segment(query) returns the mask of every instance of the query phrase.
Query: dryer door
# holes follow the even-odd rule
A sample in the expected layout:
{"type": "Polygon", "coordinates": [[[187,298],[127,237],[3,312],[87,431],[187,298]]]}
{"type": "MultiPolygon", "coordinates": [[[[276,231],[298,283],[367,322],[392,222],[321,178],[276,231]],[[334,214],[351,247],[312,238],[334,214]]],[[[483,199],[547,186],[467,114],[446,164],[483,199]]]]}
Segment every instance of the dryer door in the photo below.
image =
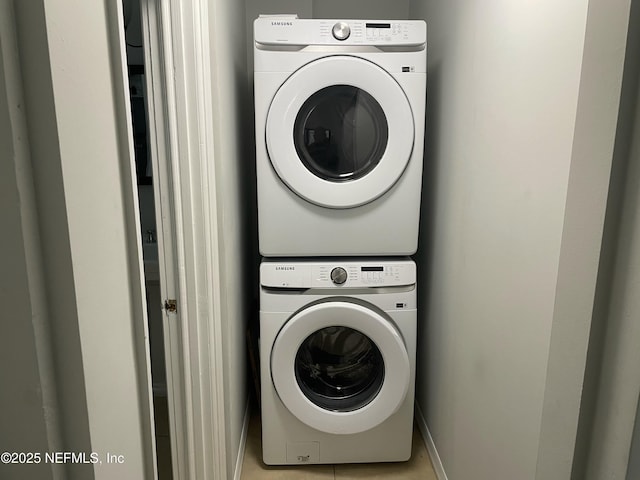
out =
{"type": "Polygon", "coordinates": [[[411,375],[409,357],[403,339],[391,320],[383,313],[364,303],[346,300],[342,298],[313,304],[293,315],[278,333],[271,352],[271,375],[276,392],[287,409],[302,422],[317,430],[334,434],[353,434],[368,430],[382,423],[397,410],[404,400],[410,385],[411,375]]]}
{"type": "Polygon", "coordinates": [[[266,125],[266,142],[270,160],[281,180],[298,195],[308,201],[324,207],[337,208],[351,208],[373,201],[391,188],[403,173],[411,156],[414,140],[414,124],[410,104],[403,90],[390,74],[372,62],[352,56],[330,56],[309,63],[292,74],[278,90],[269,108],[266,125]]]}

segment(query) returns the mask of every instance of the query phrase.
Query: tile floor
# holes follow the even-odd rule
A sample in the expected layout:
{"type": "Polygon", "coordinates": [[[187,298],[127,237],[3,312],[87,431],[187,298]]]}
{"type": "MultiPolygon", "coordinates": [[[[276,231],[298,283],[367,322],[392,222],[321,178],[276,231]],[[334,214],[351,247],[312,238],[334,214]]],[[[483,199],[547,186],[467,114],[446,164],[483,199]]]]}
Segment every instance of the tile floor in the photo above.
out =
{"type": "Polygon", "coordinates": [[[407,462],[395,463],[361,464],[314,465],[306,466],[268,466],[262,463],[260,416],[256,413],[251,418],[243,464],[241,480],[311,480],[324,479],[328,480],[373,479],[418,480],[437,480],[423,440],[418,430],[414,427],[412,458],[407,462]]]}
{"type": "MultiPolygon", "coordinates": [[[[414,428],[412,457],[408,462],[392,463],[322,465],[298,466],[267,466],[262,461],[260,415],[255,411],[250,421],[249,429],[243,463],[241,480],[316,480],[320,479],[333,480],[368,479],[421,480],[437,480],[422,438],[417,428],[414,428]]],[[[154,406],[156,426],[156,443],[159,480],[172,480],[167,401],[166,397],[154,397],[154,406]]]]}

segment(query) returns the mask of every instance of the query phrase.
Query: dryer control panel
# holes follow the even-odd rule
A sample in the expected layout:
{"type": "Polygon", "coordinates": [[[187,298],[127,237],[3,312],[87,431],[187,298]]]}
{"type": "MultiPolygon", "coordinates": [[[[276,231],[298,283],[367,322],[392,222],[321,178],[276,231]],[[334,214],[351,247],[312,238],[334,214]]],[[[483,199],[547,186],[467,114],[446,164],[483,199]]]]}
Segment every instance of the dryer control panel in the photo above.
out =
{"type": "Polygon", "coordinates": [[[426,42],[426,23],[420,20],[342,20],[300,19],[289,16],[263,16],[254,21],[254,37],[257,45],[295,45],[299,46],[322,45],[398,46],[423,46],[426,42]]]}
{"type": "Polygon", "coordinates": [[[406,286],[416,284],[416,265],[411,259],[399,260],[343,261],[339,259],[329,262],[325,261],[319,262],[310,261],[302,262],[295,262],[266,259],[262,262],[260,269],[261,286],[276,288],[352,288],[375,287],[406,286]]]}

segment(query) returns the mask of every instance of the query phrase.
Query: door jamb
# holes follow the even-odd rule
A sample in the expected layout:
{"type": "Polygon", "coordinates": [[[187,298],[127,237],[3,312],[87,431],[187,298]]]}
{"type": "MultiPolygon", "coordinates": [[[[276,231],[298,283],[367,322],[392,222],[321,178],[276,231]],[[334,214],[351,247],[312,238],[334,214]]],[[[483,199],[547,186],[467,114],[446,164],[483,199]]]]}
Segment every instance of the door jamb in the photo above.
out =
{"type": "Polygon", "coordinates": [[[148,99],[149,128],[153,167],[161,290],[164,299],[177,299],[177,310],[174,314],[165,310],[163,316],[173,471],[174,479],[227,479],[224,410],[222,323],[220,307],[219,238],[215,189],[215,168],[213,144],[209,31],[207,0],[172,0],[165,2],[142,0],[141,4],[148,99]]]}

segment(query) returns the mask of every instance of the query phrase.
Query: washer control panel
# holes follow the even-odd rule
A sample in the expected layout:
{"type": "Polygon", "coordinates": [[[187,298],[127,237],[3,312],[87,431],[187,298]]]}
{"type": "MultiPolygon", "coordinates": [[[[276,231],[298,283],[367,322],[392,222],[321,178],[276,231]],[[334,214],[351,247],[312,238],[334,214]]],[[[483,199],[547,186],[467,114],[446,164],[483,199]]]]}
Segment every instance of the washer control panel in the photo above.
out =
{"type": "Polygon", "coordinates": [[[256,43],[262,45],[333,45],[337,44],[383,46],[418,46],[426,44],[426,23],[421,20],[344,20],[299,19],[289,16],[263,16],[254,21],[254,38],[256,43]]]}
{"type": "Polygon", "coordinates": [[[349,37],[351,32],[350,27],[346,22],[339,22],[334,25],[332,29],[332,33],[334,38],[341,41],[345,40],[349,37]]]}
{"type": "Polygon", "coordinates": [[[341,285],[345,283],[348,278],[348,274],[346,270],[342,267],[336,267],[331,270],[330,276],[333,283],[337,285],[341,285]]]}
{"type": "Polygon", "coordinates": [[[260,269],[261,285],[266,287],[281,288],[352,288],[398,286],[412,285],[416,283],[416,267],[414,262],[410,260],[362,261],[358,262],[337,260],[333,262],[294,262],[265,259],[262,263],[260,269]]]}

